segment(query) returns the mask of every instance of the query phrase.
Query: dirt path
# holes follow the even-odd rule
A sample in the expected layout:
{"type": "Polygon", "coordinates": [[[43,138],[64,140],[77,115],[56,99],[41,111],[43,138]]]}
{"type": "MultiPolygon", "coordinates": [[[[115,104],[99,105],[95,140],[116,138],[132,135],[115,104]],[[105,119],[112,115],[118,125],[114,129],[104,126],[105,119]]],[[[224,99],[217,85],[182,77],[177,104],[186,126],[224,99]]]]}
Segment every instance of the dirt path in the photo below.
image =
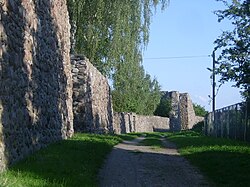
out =
{"type": "Polygon", "coordinates": [[[166,140],[163,140],[166,148],[162,149],[154,149],[148,146],[138,146],[138,142],[145,138],[141,137],[131,141],[125,141],[115,146],[114,148],[108,157],[104,166],[99,175],[100,185],[102,187],[161,187],[165,186],[174,187],[186,187],[205,186],[209,186],[201,174],[193,167],[189,164],[187,160],[180,156],[173,144],[166,140]]]}

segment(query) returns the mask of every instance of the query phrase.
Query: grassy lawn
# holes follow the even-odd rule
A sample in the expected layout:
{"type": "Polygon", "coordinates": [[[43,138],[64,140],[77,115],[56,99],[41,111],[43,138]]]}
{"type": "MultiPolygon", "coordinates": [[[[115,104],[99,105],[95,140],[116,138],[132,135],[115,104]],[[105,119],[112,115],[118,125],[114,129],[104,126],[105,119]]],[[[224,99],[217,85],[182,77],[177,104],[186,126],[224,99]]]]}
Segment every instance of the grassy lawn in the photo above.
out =
{"type": "Polygon", "coordinates": [[[53,187],[65,186],[69,187],[84,186],[97,186],[97,177],[98,171],[102,164],[106,156],[111,150],[113,146],[123,140],[117,136],[116,136],[85,134],[76,134],[73,138],[56,143],[51,145],[46,148],[41,150],[24,160],[18,163],[5,172],[0,175],[0,186],[3,187],[39,187],[44,186],[53,187]]]}
{"type": "Polygon", "coordinates": [[[124,134],[116,135],[123,140],[131,141],[132,140],[142,135],[142,133],[131,133],[127,134],[124,134]]]}
{"type": "Polygon", "coordinates": [[[218,186],[250,186],[250,143],[218,138],[206,137],[194,132],[190,131],[189,132],[171,133],[137,133],[115,136],[87,134],[77,134],[72,138],[68,140],[63,140],[37,152],[26,159],[16,164],[7,171],[0,175],[0,186],[7,187],[38,187],[43,186],[53,187],[98,186],[97,176],[98,171],[102,165],[104,160],[114,145],[124,140],[131,140],[142,135],[146,138],[140,143],[143,145],[162,148],[162,144],[160,138],[167,136],[168,140],[176,143],[180,153],[188,159],[192,164],[196,166],[214,183],[218,186]]]}
{"type": "Polygon", "coordinates": [[[147,146],[151,146],[151,147],[156,149],[161,148],[163,148],[164,147],[162,142],[160,138],[162,138],[162,134],[160,133],[146,133],[145,135],[145,139],[139,142],[139,145],[147,146]]]}
{"type": "Polygon", "coordinates": [[[207,137],[194,132],[182,132],[180,133],[168,133],[167,135],[168,139],[176,144],[178,148],[180,153],[188,159],[192,164],[196,166],[210,179],[218,186],[232,187],[239,186],[250,186],[250,145],[249,143],[231,140],[219,138],[207,137]]]}
{"type": "Polygon", "coordinates": [[[147,146],[151,146],[156,148],[160,148],[164,145],[162,145],[162,141],[157,138],[147,138],[145,139],[140,142],[139,141],[139,145],[147,146]]]}

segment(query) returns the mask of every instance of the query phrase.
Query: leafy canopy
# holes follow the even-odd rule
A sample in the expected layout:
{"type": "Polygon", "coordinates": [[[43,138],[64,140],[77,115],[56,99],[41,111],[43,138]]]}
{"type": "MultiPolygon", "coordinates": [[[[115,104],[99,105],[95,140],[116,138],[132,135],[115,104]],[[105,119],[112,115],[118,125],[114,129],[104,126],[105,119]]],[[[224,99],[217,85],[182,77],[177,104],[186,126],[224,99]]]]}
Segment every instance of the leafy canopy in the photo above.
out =
{"type": "MultiPolygon", "coordinates": [[[[163,10],[169,0],[111,0],[68,0],[68,4],[71,23],[76,25],[76,31],[75,36],[76,42],[74,52],[84,54],[102,73],[111,77],[116,69],[117,64],[132,60],[130,57],[136,53],[141,54],[142,50],[147,45],[149,38],[149,29],[152,13],[152,8],[155,8],[160,2],[163,10]]],[[[136,59],[140,58],[139,54],[136,59]]]]}
{"type": "Polygon", "coordinates": [[[225,19],[229,19],[234,27],[233,31],[224,31],[215,42],[215,50],[220,49],[221,53],[219,57],[217,62],[218,66],[216,70],[217,74],[221,75],[220,83],[223,83],[227,81],[234,81],[236,82],[235,86],[243,89],[244,91],[242,93],[245,98],[250,98],[250,0],[233,0],[229,2],[224,0],[217,0],[224,2],[227,8],[224,10],[220,10],[215,12],[218,17],[219,22],[225,19]]]}
{"type": "Polygon", "coordinates": [[[154,113],[154,115],[164,117],[169,117],[170,112],[172,109],[171,103],[171,99],[165,97],[161,97],[160,103],[159,104],[156,109],[154,113]]]}
{"type": "Polygon", "coordinates": [[[160,86],[156,79],[152,79],[144,70],[142,64],[142,53],[148,43],[149,37],[149,28],[153,9],[160,4],[163,10],[169,1],[167,0],[81,0],[68,0],[68,6],[71,25],[75,26],[75,44],[74,51],[85,55],[95,66],[98,70],[111,79],[113,83],[112,98],[115,111],[134,112],[147,115],[153,113],[160,100],[160,86]]]}
{"type": "Polygon", "coordinates": [[[200,116],[205,117],[205,115],[209,112],[207,111],[206,111],[204,107],[198,104],[195,104],[194,102],[193,106],[195,113],[196,116],[200,116]]]}

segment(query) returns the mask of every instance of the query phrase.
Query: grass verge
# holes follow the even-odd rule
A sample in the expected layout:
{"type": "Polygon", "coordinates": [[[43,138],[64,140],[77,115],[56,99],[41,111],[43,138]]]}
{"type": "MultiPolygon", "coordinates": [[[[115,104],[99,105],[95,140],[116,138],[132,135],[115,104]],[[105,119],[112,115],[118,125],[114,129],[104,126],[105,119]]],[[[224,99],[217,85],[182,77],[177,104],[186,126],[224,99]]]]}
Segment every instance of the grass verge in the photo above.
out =
{"type": "Polygon", "coordinates": [[[33,187],[48,186],[52,187],[65,186],[69,187],[82,186],[97,186],[97,174],[106,156],[111,150],[114,145],[122,141],[120,137],[114,136],[88,134],[75,134],[73,138],[50,145],[46,148],[41,150],[30,156],[26,159],[16,164],[7,171],[0,175],[0,186],[7,187],[27,187],[25,186],[33,187]]]}
{"type": "Polygon", "coordinates": [[[159,133],[155,132],[157,133],[145,133],[145,135],[144,133],[145,139],[139,142],[139,145],[146,146],[150,146],[154,149],[156,149],[163,148],[164,146],[161,139],[162,137],[163,139],[164,135],[163,133],[159,133]]]}
{"type": "Polygon", "coordinates": [[[131,141],[132,140],[142,135],[142,133],[128,133],[130,134],[125,134],[115,135],[117,136],[123,140],[131,141]]]}
{"type": "Polygon", "coordinates": [[[154,148],[162,148],[163,147],[162,142],[159,138],[146,138],[138,143],[140,144],[138,145],[148,146],[152,146],[154,148]]]}
{"type": "Polygon", "coordinates": [[[210,179],[218,186],[225,186],[229,187],[238,186],[249,186],[250,178],[250,144],[245,142],[236,141],[227,139],[217,138],[203,136],[197,133],[190,131],[191,132],[169,133],[167,135],[169,140],[175,143],[177,146],[181,155],[185,156],[192,164],[196,166],[210,179]]]}

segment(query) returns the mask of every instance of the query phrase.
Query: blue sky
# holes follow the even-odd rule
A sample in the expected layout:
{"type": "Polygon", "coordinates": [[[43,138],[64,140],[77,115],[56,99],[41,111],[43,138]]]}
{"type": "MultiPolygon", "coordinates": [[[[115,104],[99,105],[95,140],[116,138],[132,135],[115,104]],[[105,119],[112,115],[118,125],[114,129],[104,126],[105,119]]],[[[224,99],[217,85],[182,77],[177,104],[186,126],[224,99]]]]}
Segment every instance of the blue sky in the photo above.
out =
{"type": "MultiPolygon", "coordinates": [[[[207,56],[212,54],[214,46],[213,42],[222,32],[222,30],[227,30],[233,27],[227,20],[220,23],[217,22],[217,17],[213,12],[214,10],[225,9],[223,4],[214,0],[192,0],[188,1],[178,0],[171,0],[169,5],[163,13],[159,8],[153,17],[150,29],[150,40],[143,56],[143,65],[145,69],[152,77],[156,77],[165,92],[174,90],[189,93],[193,102],[205,107],[209,112],[211,109],[211,102],[209,106],[209,99],[208,95],[211,95],[211,86],[210,73],[207,68],[212,66],[212,58],[207,56]],[[199,56],[201,55],[205,55],[208,57],[192,58],[160,59],[150,59],[148,58],[170,57],[193,56],[199,56]]],[[[239,92],[239,89],[232,87],[232,83],[225,83],[220,89],[216,98],[216,108],[221,108],[236,103],[241,102],[242,99],[239,92]]]]}

